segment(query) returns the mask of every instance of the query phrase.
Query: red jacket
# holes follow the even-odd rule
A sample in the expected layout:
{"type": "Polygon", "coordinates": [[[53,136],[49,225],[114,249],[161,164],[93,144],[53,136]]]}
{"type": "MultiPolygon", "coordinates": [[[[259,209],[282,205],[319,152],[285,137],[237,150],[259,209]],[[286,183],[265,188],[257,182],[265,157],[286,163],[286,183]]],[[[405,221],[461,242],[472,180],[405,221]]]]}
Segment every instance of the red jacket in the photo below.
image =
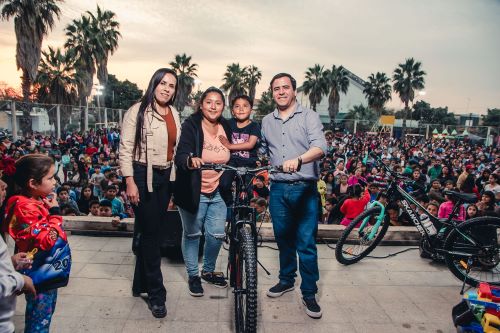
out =
{"type": "Polygon", "coordinates": [[[67,241],[67,237],[62,227],[62,217],[57,215],[51,215],[48,209],[44,203],[26,196],[18,195],[10,198],[7,203],[5,211],[6,215],[5,223],[8,223],[8,231],[10,235],[16,243],[18,249],[22,252],[27,252],[35,248],[45,251],[51,249],[56,242],[49,237],[49,232],[51,228],[55,229],[60,237],[67,241]]]}
{"type": "Polygon", "coordinates": [[[344,214],[345,218],[352,219],[353,219],[359,215],[364,209],[367,204],[370,200],[370,194],[368,190],[369,189],[366,189],[363,195],[360,199],[346,199],[340,209],[340,211],[344,214]]]}

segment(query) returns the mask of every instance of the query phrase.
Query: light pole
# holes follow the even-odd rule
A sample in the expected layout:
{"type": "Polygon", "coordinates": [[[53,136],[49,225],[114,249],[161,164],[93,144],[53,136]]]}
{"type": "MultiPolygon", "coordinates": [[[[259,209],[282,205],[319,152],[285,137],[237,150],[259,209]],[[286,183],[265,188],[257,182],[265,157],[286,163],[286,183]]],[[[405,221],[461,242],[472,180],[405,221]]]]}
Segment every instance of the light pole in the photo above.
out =
{"type": "MultiPolygon", "coordinates": [[[[95,90],[94,94],[96,97],[97,103],[98,121],[100,123],[102,122],[100,108],[100,96],[102,96],[105,87],[99,84],[95,84],[94,86],[95,90]]],[[[105,121],[106,123],[106,120],[105,121]]]]}

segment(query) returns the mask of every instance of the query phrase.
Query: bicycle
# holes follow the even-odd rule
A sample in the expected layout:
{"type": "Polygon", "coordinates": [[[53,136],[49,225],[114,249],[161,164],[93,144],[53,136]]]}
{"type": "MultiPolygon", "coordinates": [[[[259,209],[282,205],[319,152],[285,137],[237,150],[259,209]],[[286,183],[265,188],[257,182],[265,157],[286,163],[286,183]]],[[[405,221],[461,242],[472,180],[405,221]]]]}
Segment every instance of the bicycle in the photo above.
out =
{"type": "Polygon", "coordinates": [[[229,244],[229,257],[228,261],[229,283],[233,290],[235,305],[235,320],[236,332],[241,333],[252,333],[257,331],[257,264],[260,264],[257,259],[257,243],[258,233],[256,227],[256,218],[255,209],[249,206],[249,199],[248,190],[256,173],[266,170],[272,173],[277,172],[281,172],[281,168],[277,167],[268,166],[257,168],[236,167],[220,164],[205,164],[201,166],[201,170],[232,171],[236,172],[236,189],[233,197],[234,201],[232,207],[230,207],[231,214],[230,220],[226,228],[226,240],[229,244]],[[251,174],[252,178],[247,184],[244,179],[251,174]]]}
{"type": "MultiPolygon", "coordinates": [[[[481,282],[487,282],[493,285],[500,285],[500,277],[498,265],[500,261],[500,218],[484,216],[471,219],[463,222],[455,219],[458,215],[462,203],[473,203],[477,201],[476,195],[449,191],[443,193],[455,200],[455,204],[451,213],[447,219],[440,219],[431,215],[411,194],[401,187],[401,181],[408,180],[406,176],[395,173],[375,157],[377,164],[384,168],[389,178],[386,192],[389,202],[399,202],[422,236],[422,241],[428,251],[435,257],[442,256],[450,271],[463,282],[475,287],[481,282]]],[[[350,223],[343,232],[336,246],[335,252],[337,261],[345,265],[354,264],[370,254],[379,244],[385,235],[389,226],[389,219],[384,205],[375,200],[370,206],[350,223]]]]}

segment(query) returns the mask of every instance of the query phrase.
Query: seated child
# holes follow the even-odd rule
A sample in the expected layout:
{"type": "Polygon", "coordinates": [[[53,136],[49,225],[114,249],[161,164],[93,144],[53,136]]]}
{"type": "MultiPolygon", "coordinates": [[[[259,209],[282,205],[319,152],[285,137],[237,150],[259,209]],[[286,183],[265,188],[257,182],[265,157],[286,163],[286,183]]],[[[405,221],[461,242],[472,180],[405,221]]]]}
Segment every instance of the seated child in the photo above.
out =
{"type": "Polygon", "coordinates": [[[112,204],[110,200],[104,199],[100,201],[99,206],[99,216],[104,217],[112,217],[112,219],[111,224],[116,227],[120,225],[120,217],[112,214],[112,204]]]}
{"type": "Polygon", "coordinates": [[[76,215],[82,215],[78,208],[77,204],[74,200],[70,198],[69,193],[69,191],[64,187],[62,186],[57,189],[57,200],[59,204],[60,208],[62,206],[67,206],[71,208],[75,211],[76,215]]]}
{"type": "Polygon", "coordinates": [[[116,197],[118,188],[114,185],[110,185],[105,189],[104,199],[106,199],[110,201],[112,205],[112,214],[118,216],[122,218],[128,217],[125,212],[124,206],[121,200],[120,200],[116,197]]]}
{"type": "Polygon", "coordinates": [[[257,213],[256,220],[258,223],[262,222],[266,223],[270,223],[271,221],[270,214],[267,209],[268,205],[268,203],[266,199],[262,198],[258,198],[255,204],[255,209],[257,213]]]}
{"type": "Polygon", "coordinates": [[[88,216],[100,216],[100,205],[99,201],[95,200],[89,202],[89,212],[88,216]]]}

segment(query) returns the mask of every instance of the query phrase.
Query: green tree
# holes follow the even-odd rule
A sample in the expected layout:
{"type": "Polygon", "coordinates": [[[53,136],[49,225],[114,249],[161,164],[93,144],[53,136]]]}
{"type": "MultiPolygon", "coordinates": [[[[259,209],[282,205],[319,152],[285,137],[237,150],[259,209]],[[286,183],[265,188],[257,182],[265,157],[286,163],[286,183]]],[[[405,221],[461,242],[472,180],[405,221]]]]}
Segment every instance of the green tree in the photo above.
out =
{"type": "Polygon", "coordinates": [[[274,111],[276,107],[275,101],[274,100],[272,96],[272,92],[269,90],[263,92],[256,108],[256,113],[255,118],[259,120],[260,120],[266,115],[274,111]]]}
{"type": "Polygon", "coordinates": [[[402,137],[405,137],[406,127],[406,121],[409,111],[409,103],[414,101],[415,91],[423,89],[425,86],[424,76],[427,74],[421,69],[421,63],[410,58],[403,63],[398,65],[393,74],[393,89],[399,96],[405,106],[403,114],[402,137]]]}
{"type": "MultiPolygon", "coordinates": [[[[228,92],[228,99],[229,103],[232,103],[233,98],[239,95],[246,94],[246,89],[245,78],[247,75],[247,71],[245,67],[240,67],[239,63],[232,63],[226,67],[226,71],[223,78],[224,83],[220,88],[228,92]]],[[[232,105],[229,106],[232,107],[232,105]]]]}
{"type": "Polygon", "coordinates": [[[187,56],[184,52],[183,54],[179,55],[175,55],[175,60],[169,63],[171,67],[175,70],[178,77],[177,89],[177,93],[176,98],[174,104],[180,113],[184,110],[185,106],[190,103],[190,95],[194,86],[195,82],[196,72],[199,66],[195,63],[191,63],[192,56],[187,56]]]}
{"type": "MultiPolygon", "coordinates": [[[[77,101],[77,81],[75,71],[75,60],[70,54],[62,52],[60,48],[55,49],[49,46],[48,51],[42,51],[42,58],[40,62],[36,82],[39,86],[37,93],[38,100],[43,103],[52,104],[59,104],[61,115],[60,124],[67,124],[71,115],[72,105],[77,101]]],[[[55,125],[57,132],[57,115],[55,107],[48,107],[49,123],[55,125]]]]}
{"type": "Polygon", "coordinates": [[[494,109],[489,109],[487,110],[487,114],[482,116],[484,126],[493,126],[498,127],[500,123],[500,109],[496,108],[492,108],[494,109]]]}
{"type": "Polygon", "coordinates": [[[248,94],[252,102],[255,98],[256,88],[257,85],[260,81],[262,77],[262,72],[256,66],[252,65],[247,67],[246,68],[246,74],[244,80],[244,84],[248,90],[248,94]]]}
{"type": "Polygon", "coordinates": [[[95,49],[95,56],[94,54],[97,70],[97,77],[101,85],[106,86],[108,79],[108,72],[107,67],[109,56],[113,54],[118,47],[118,40],[121,35],[119,31],[119,24],[115,19],[116,15],[114,12],[107,10],[103,10],[97,5],[96,15],[89,11],[87,13],[91,19],[91,23],[96,34],[94,37],[96,42],[95,49]]]}
{"type": "Polygon", "coordinates": [[[330,91],[328,100],[329,104],[328,109],[331,122],[335,119],[339,111],[340,93],[346,94],[348,90],[350,82],[348,77],[348,73],[343,66],[335,67],[337,66],[333,65],[331,70],[327,70],[328,86],[330,91]]]}
{"type": "Polygon", "coordinates": [[[122,81],[116,78],[116,76],[112,74],[108,74],[108,83],[104,92],[104,105],[107,107],[117,109],[123,109],[125,110],[129,108],[138,101],[142,97],[143,91],[139,89],[136,83],[133,83],[128,80],[122,81]]]}
{"type": "MultiPolygon", "coordinates": [[[[22,70],[22,87],[23,99],[26,104],[29,100],[31,85],[35,81],[41,56],[42,43],[43,39],[53,27],[55,23],[55,18],[59,19],[60,11],[57,2],[61,2],[61,0],[45,0],[41,1],[25,0],[0,0],[0,5],[3,5],[1,12],[1,16],[2,20],[8,20],[14,16],[14,25],[17,43],[16,46],[16,62],[17,68],[22,70]]],[[[21,129],[25,135],[32,132],[30,112],[30,108],[27,107],[23,109],[23,119],[21,119],[21,129]]]]}
{"type": "Polygon", "coordinates": [[[351,109],[347,112],[345,119],[349,121],[354,128],[353,124],[356,120],[357,124],[357,131],[369,131],[373,125],[374,122],[376,122],[378,117],[376,111],[368,107],[366,107],[360,104],[361,105],[356,105],[351,109]]]}
{"type": "Polygon", "coordinates": [[[193,110],[196,110],[201,99],[201,97],[203,93],[203,91],[199,90],[195,91],[197,92],[191,93],[190,98],[190,105],[192,106],[193,110]]]}
{"type": "Polygon", "coordinates": [[[328,81],[328,72],[324,70],[324,66],[318,65],[320,64],[316,64],[312,67],[308,68],[305,74],[305,80],[302,86],[305,94],[308,95],[311,107],[315,112],[317,105],[321,102],[323,95],[327,95],[329,90],[328,81]]]}
{"type": "Polygon", "coordinates": [[[392,91],[390,83],[390,78],[387,77],[385,73],[378,72],[375,74],[370,74],[367,82],[365,82],[363,93],[364,93],[368,101],[368,106],[376,111],[379,116],[382,114],[382,110],[386,102],[392,99],[391,94],[392,91]]]}

